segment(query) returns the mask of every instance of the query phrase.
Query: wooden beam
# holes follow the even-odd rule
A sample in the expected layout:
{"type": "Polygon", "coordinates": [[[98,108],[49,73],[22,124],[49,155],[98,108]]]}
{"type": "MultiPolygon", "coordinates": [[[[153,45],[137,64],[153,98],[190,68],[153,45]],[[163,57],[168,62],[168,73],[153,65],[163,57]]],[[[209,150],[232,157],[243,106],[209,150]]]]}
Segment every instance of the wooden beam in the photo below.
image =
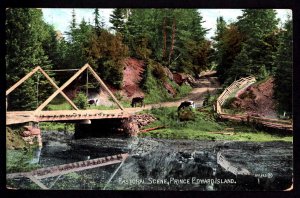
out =
{"type": "MultiPolygon", "coordinates": [[[[59,88],[55,83],[41,67],[39,68],[41,73],[47,78],[54,87],[58,90],[59,88]]],[[[79,110],[75,104],[67,97],[63,91],[60,91],[60,92],[65,99],[69,102],[71,106],[77,110],[79,110]]]]}
{"type": "Polygon", "coordinates": [[[101,79],[93,69],[89,66],[88,67],[88,68],[96,79],[100,84],[100,85],[104,87],[104,88],[109,94],[116,103],[121,110],[124,110],[123,106],[122,106],[118,100],[117,100],[113,94],[101,79]]]}
{"type": "Polygon", "coordinates": [[[6,91],[6,96],[10,93],[25,81],[40,69],[40,66],[38,66],[35,68],[25,76],[16,83],[6,91]]]}
{"type": "Polygon", "coordinates": [[[59,93],[71,83],[87,68],[90,66],[87,64],[86,64],[79,70],[66,82],[57,90],[43,103],[35,110],[35,112],[39,112],[40,111],[54,99],[58,94],[59,93]]]}
{"type": "Polygon", "coordinates": [[[45,185],[38,180],[38,179],[31,175],[27,175],[29,176],[27,177],[40,187],[45,190],[48,189],[45,185]]]}

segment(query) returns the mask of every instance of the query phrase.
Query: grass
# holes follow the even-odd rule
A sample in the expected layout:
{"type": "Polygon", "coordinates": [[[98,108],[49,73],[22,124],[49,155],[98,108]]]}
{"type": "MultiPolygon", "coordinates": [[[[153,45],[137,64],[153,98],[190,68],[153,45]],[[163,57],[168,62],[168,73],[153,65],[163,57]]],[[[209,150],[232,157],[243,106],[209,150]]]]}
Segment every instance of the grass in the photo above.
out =
{"type": "Polygon", "coordinates": [[[40,125],[39,126],[42,132],[53,131],[62,131],[71,132],[71,133],[75,131],[75,125],[72,123],[67,123],[51,122],[42,122],[38,124],[40,125]]]}
{"type": "Polygon", "coordinates": [[[238,124],[230,122],[216,122],[212,114],[208,112],[203,112],[195,111],[196,117],[195,121],[190,121],[180,122],[177,117],[176,108],[172,107],[173,108],[163,108],[148,110],[145,112],[152,114],[159,119],[146,127],[149,128],[159,126],[166,126],[166,128],[144,133],[139,134],[140,137],[144,137],[148,136],[156,138],[181,139],[206,140],[227,140],[250,141],[286,141],[293,142],[293,136],[281,136],[274,134],[270,134],[263,131],[259,131],[252,127],[238,124]],[[234,132],[236,135],[213,134],[209,132],[214,132],[225,131],[226,128],[234,128],[234,130],[229,132],[234,132]]]}
{"type": "Polygon", "coordinates": [[[29,149],[27,150],[7,150],[6,155],[6,169],[7,173],[20,172],[25,172],[30,171],[41,167],[37,164],[30,164],[30,162],[33,156],[33,149],[29,149]]]}

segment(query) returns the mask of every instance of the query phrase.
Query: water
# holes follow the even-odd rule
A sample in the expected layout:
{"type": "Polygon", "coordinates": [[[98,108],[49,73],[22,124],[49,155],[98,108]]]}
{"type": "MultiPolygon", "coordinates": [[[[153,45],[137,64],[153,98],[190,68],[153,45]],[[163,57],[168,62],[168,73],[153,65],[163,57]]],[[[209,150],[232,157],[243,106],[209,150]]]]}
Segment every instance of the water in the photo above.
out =
{"type": "MultiPolygon", "coordinates": [[[[42,179],[41,182],[51,189],[68,190],[73,189],[96,190],[106,189],[107,190],[202,190],[206,191],[215,190],[281,190],[289,187],[293,168],[291,163],[292,157],[292,143],[266,143],[219,142],[207,141],[179,140],[169,140],[145,138],[123,138],[119,137],[109,138],[91,138],[75,140],[69,135],[57,132],[43,133],[43,148],[34,150],[29,161],[31,165],[37,164],[41,167],[46,167],[86,160],[123,153],[129,153],[130,155],[121,166],[117,164],[71,173],[64,175],[42,179]],[[225,170],[218,165],[216,157],[219,151],[222,151],[233,163],[244,166],[250,170],[253,174],[248,176],[237,176],[225,170]],[[268,178],[263,175],[253,175],[255,173],[263,170],[266,173],[272,173],[273,178],[268,178]],[[276,157],[272,158],[272,152],[269,148],[277,148],[276,157]],[[260,157],[267,152],[270,159],[262,160],[260,157]],[[257,157],[249,158],[257,154],[257,157]]],[[[19,189],[38,189],[39,187],[28,179],[17,179],[9,180],[8,184],[19,189]]]]}

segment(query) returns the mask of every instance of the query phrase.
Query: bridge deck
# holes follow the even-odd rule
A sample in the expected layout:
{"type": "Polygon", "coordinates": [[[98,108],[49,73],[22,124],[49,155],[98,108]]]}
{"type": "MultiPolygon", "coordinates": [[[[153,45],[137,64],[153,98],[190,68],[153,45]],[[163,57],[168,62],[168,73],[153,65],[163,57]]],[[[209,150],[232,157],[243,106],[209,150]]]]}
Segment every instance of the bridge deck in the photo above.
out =
{"type": "Polygon", "coordinates": [[[20,123],[29,122],[34,121],[32,122],[63,121],[71,121],[91,119],[104,119],[121,118],[125,118],[130,116],[131,115],[127,112],[122,110],[116,109],[112,110],[68,110],[46,111],[42,111],[38,112],[32,111],[16,111],[6,112],[6,125],[16,124],[20,123]]]}

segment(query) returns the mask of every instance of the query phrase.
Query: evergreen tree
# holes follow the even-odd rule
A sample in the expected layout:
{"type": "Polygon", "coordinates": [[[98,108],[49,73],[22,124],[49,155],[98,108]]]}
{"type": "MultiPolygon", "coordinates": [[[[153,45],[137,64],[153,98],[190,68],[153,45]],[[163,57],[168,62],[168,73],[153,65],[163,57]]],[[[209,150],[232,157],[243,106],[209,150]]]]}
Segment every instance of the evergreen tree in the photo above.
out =
{"type": "Polygon", "coordinates": [[[287,112],[292,113],[292,104],[293,96],[292,92],[293,62],[293,30],[292,21],[290,18],[285,24],[284,29],[280,36],[280,43],[278,53],[276,60],[276,64],[277,68],[276,72],[275,77],[274,95],[278,103],[277,107],[280,112],[286,111],[287,112]]]}
{"type": "MultiPolygon", "coordinates": [[[[215,45],[217,51],[215,55],[215,59],[217,63],[217,71],[219,78],[219,79],[222,83],[226,81],[230,83],[232,82],[232,77],[230,73],[235,75],[234,73],[239,70],[235,69],[233,70],[235,71],[230,71],[233,65],[234,61],[236,57],[240,52],[242,47],[242,43],[244,39],[242,34],[238,31],[238,29],[235,25],[231,24],[228,26],[229,27],[222,30],[223,32],[222,34],[216,35],[215,39],[218,39],[216,44],[215,45]]],[[[236,65],[240,62],[238,61],[237,61],[235,65],[236,65]]],[[[236,77],[234,76],[233,76],[234,79],[236,77]]]]}
{"type": "Polygon", "coordinates": [[[100,74],[101,78],[116,88],[121,88],[123,79],[123,73],[124,67],[123,69],[122,61],[128,54],[128,50],[127,46],[123,44],[122,40],[122,36],[119,34],[114,35],[110,33],[106,30],[103,30],[98,37],[95,33],[92,35],[88,45],[87,52],[89,61],[99,74],[100,74]]]}
{"type": "Polygon", "coordinates": [[[70,41],[68,42],[66,62],[67,63],[66,67],[71,68],[77,68],[83,66],[86,62],[87,64],[87,50],[90,38],[92,34],[92,27],[88,25],[84,19],[82,19],[82,20],[78,27],[74,29],[70,29],[69,35],[70,41]]]}
{"type": "MultiPolygon", "coordinates": [[[[52,66],[43,48],[44,44],[48,42],[49,34],[47,31],[47,27],[42,18],[42,11],[39,9],[17,8],[8,8],[6,11],[6,57],[6,74],[7,86],[10,87],[37,66],[41,66],[44,69],[50,69],[52,66]]],[[[29,110],[37,108],[37,102],[36,83],[37,79],[33,76],[25,81],[23,84],[11,93],[10,93],[8,101],[9,105],[8,109],[13,110],[29,110]]],[[[51,88],[45,79],[41,78],[39,82],[40,86],[39,99],[40,102],[46,99],[51,92],[51,88]]]]}
{"type": "Polygon", "coordinates": [[[70,28],[71,30],[76,28],[76,17],[75,10],[73,7],[72,14],[72,20],[70,26],[70,28]]]}
{"type": "Polygon", "coordinates": [[[116,31],[116,32],[123,33],[124,27],[124,17],[122,9],[118,8],[115,8],[110,17],[110,20],[109,20],[113,25],[112,29],[116,31]]]}
{"type": "Polygon", "coordinates": [[[102,17],[100,15],[98,7],[97,9],[96,7],[94,13],[95,17],[94,19],[95,25],[95,29],[97,34],[99,35],[100,31],[104,28],[104,23],[102,17]]]}
{"type": "MultiPolygon", "coordinates": [[[[248,68],[242,71],[249,71],[251,74],[256,76],[261,79],[265,77],[265,75],[260,75],[263,70],[265,74],[270,72],[265,69],[267,69],[266,65],[270,64],[269,61],[274,62],[274,60],[268,60],[271,56],[267,57],[269,53],[263,50],[265,46],[264,38],[269,34],[277,30],[278,19],[276,19],[276,14],[275,10],[269,9],[245,9],[242,16],[237,18],[240,20],[237,22],[237,26],[238,26],[241,33],[245,36],[245,40],[243,46],[248,55],[249,61],[253,63],[247,66],[248,68]]],[[[241,65],[235,65],[242,68],[246,66],[241,65]]],[[[245,76],[246,74],[240,74],[245,76]]]]}
{"type": "Polygon", "coordinates": [[[196,71],[195,68],[207,66],[205,65],[196,65],[201,62],[205,63],[208,61],[200,61],[200,57],[204,54],[200,55],[196,52],[205,52],[203,51],[207,46],[204,36],[207,30],[202,27],[201,23],[203,23],[201,14],[195,9],[132,9],[127,24],[128,32],[125,37],[128,41],[128,44],[133,55],[138,57],[140,55],[134,54],[137,50],[150,53],[148,58],[158,61],[161,61],[163,65],[167,66],[173,70],[181,71],[185,71],[189,73],[196,71]],[[141,40],[147,41],[147,45],[143,42],[135,42],[141,40]],[[189,46],[191,45],[195,46],[192,48],[189,46]]]}

